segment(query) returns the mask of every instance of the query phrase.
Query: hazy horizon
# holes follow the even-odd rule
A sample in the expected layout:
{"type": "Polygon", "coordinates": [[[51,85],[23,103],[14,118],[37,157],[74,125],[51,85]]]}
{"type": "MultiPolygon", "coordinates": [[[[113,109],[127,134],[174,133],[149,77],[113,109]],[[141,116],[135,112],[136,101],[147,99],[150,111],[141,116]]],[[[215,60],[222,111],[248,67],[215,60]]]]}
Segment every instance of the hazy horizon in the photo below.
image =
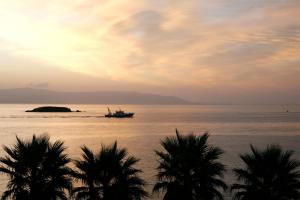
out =
{"type": "Polygon", "coordinates": [[[132,91],[179,97],[194,102],[224,102],[236,104],[299,104],[300,100],[300,20],[300,0],[279,0],[269,1],[257,0],[249,1],[245,0],[189,1],[142,0],[134,3],[127,0],[103,0],[99,1],[69,0],[57,0],[45,2],[37,0],[11,1],[0,1],[0,89],[19,88],[39,88],[59,91],[132,91]]]}
{"type": "Polygon", "coordinates": [[[87,91],[63,91],[55,90],[44,88],[38,88],[27,87],[23,88],[8,88],[0,89],[0,104],[40,104],[44,105],[49,104],[56,105],[71,104],[100,104],[123,105],[193,105],[271,105],[300,105],[300,103],[240,103],[220,101],[211,101],[207,102],[203,101],[194,101],[188,100],[184,98],[176,96],[152,93],[132,91],[105,90],[87,91]],[[54,97],[58,94],[57,98],[54,97]]]}

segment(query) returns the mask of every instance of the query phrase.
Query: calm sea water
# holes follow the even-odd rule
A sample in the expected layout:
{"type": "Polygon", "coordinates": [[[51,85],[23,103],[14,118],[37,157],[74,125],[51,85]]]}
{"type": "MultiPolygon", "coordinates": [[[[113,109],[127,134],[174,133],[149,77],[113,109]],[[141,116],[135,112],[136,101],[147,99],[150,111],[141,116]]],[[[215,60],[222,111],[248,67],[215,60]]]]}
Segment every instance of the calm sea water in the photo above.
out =
{"type": "MultiPolygon", "coordinates": [[[[107,111],[107,105],[69,105],[74,110],[80,110],[85,111],[80,113],[27,113],[23,111],[42,105],[1,105],[0,106],[0,145],[14,145],[16,135],[22,138],[30,138],[34,134],[49,134],[53,141],[59,139],[65,141],[68,153],[74,158],[80,158],[80,147],[85,144],[97,152],[102,144],[108,145],[117,140],[120,146],[128,148],[129,153],[141,159],[138,167],[144,171],[143,176],[148,182],[149,191],[154,183],[155,168],[157,164],[153,150],[160,148],[159,141],[165,137],[175,135],[175,127],[185,134],[191,132],[198,134],[210,132],[210,143],[217,145],[226,150],[222,160],[229,170],[225,177],[228,183],[232,183],[233,179],[231,169],[241,164],[238,154],[249,151],[249,144],[253,144],[258,147],[262,147],[272,143],[277,143],[286,149],[291,149],[295,151],[295,157],[300,159],[300,106],[283,105],[245,106],[236,105],[224,106],[195,105],[187,106],[167,106],[163,105],[159,106],[123,105],[117,106],[112,104],[111,109],[117,109],[121,108],[137,113],[133,119],[109,119],[102,117],[107,111]]],[[[6,183],[5,176],[0,175],[0,194],[5,189],[6,183]]],[[[5,155],[1,147],[0,156],[5,155]]],[[[159,199],[156,195],[150,199],[159,199]]]]}

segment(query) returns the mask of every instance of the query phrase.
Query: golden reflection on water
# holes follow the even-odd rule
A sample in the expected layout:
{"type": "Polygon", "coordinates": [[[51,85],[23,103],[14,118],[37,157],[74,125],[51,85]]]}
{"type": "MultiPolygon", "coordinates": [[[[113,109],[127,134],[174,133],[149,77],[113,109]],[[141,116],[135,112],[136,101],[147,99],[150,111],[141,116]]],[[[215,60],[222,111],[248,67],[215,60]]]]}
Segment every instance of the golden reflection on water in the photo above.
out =
{"type": "MultiPolygon", "coordinates": [[[[240,165],[238,157],[239,153],[248,151],[250,143],[263,147],[269,143],[279,143],[285,148],[296,150],[296,157],[300,158],[300,106],[290,106],[289,109],[294,111],[289,113],[285,113],[286,107],[282,106],[173,106],[137,106],[133,105],[119,106],[110,106],[116,109],[120,107],[136,113],[134,119],[107,119],[102,117],[106,112],[106,105],[70,105],[73,110],[82,110],[85,112],[77,113],[25,113],[24,110],[30,109],[40,105],[0,105],[0,145],[10,145],[14,144],[16,134],[21,138],[30,138],[34,134],[47,134],[51,136],[51,140],[63,140],[68,148],[67,151],[73,159],[79,159],[81,152],[80,148],[83,144],[96,151],[100,150],[101,144],[109,145],[117,140],[120,147],[126,147],[129,151],[129,153],[141,159],[138,165],[144,172],[143,176],[149,184],[148,186],[149,192],[154,181],[156,161],[153,149],[160,148],[159,143],[161,139],[168,135],[174,135],[176,127],[184,133],[192,131],[200,134],[208,130],[211,135],[210,141],[227,151],[222,160],[229,168],[240,165]]],[[[1,177],[0,186],[0,193],[5,187],[5,182],[1,177]]],[[[232,182],[232,175],[230,169],[226,178],[228,182],[232,182]]],[[[3,150],[0,148],[0,154],[3,155],[3,150]]]]}

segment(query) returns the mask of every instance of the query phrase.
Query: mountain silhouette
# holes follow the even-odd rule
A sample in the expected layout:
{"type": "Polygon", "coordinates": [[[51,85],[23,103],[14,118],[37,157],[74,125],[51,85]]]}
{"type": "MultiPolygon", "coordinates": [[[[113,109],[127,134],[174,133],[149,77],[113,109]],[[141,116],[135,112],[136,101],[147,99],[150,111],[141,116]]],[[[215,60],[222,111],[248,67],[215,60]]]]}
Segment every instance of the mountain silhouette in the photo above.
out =
{"type": "Polygon", "coordinates": [[[0,103],[40,103],[67,104],[65,103],[84,104],[170,104],[174,105],[179,104],[191,104],[191,102],[185,100],[178,97],[171,96],[167,96],[145,93],[116,91],[107,91],[85,92],[61,92],[44,89],[22,88],[18,88],[16,89],[0,89],[0,103]]]}

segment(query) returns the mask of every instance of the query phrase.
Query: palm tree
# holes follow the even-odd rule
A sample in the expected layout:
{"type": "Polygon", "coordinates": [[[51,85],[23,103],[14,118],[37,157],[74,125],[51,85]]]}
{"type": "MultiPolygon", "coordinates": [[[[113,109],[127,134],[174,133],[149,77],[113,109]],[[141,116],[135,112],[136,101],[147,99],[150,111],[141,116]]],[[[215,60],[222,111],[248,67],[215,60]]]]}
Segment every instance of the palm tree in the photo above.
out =
{"type": "Polygon", "coordinates": [[[1,172],[9,176],[9,181],[7,185],[7,190],[2,194],[2,199],[31,200],[46,199],[44,200],[67,199],[66,190],[70,190],[72,186],[72,181],[69,175],[71,170],[66,165],[71,161],[66,154],[64,154],[65,147],[63,146],[63,142],[58,141],[51,143],[48,136],[35,136],[34,134],[30,141],[25,141],[18,138],[16,143],[12,148],[5,146],[4,151],[8,154],[5,156],[0,158],[0,172],[1,172]]]}
{"type": "Polygon", "coordinates": [[[73,195],[75,195],[77,200],[78,199],[95,200],[100,200],[101,190],[100,186],[98,186],[99,181],[99,172],[98,174],[99,169],[98,162],[95,156],[91,150],[84,146],[83,148],[82,146],[83,155],[82,153],[83,160],[75,160],[75,165],[79,170],[79,172],[75,171],[73,173],[74,178],[81,181],[83,185],[84,186],[77,187],[72,191],[73,195]]]}
{"type": "Polygon", "coordinates": [[[253,199],[262,200],[266,199],[271,200],[295,200],[300,199],[300,162],[292,158],[293,151],[283,151],[279,145],[271,145],[261,151],[251,145],[251,154],[244,154],[239,156],[246,165],[244,168],[239,168],[233,169],[239,183],[233,184],[231,190],[235,191],[234,198],[240,200],[248,200],[253,199]]]}
{"type": "Polygon", "coordinates": [[[204,199],[208,200],[217,199],[224,199],[220,189],[226,190],[226,185],[221,179],[225,170],[225,166],[218,161],[219,157],[224,153],[220,148],[209,145],[207,142],[209,136],[206,132],[203,136],[198,136],[191,134],[185,136],[181,135],[176,129],[176,137],[168,137],[161,142],[164,151],[156,151],[156,153],[159,158],[159,165],[157,168],[158,172],[157,177],[157,182],[153,189],[154,192],[165,191],[164,200],[169,200],[182,199],[189,200],[204,199]]]}
{"type": "Polygon", "coordinates": [[[86,147],[82,147],[83,153],[83,160],[75,161],[75,164],[79,171],[74,173],[74,177],[82,182],[83,186],[78,187],[74,189],[74,194],[76,199],[115,200],[119,199],[126,200],[139,200],[143,197],[148,196],[144,189],[145,182],[137,175],[142,172],[133,166],[139,161],[135,157],[129,156],[126,149],[118,149],[116,141],[112,146],[108,147],[102,146],[101,150],[98,154],[94,155],[92,151],[86,147]]]}

